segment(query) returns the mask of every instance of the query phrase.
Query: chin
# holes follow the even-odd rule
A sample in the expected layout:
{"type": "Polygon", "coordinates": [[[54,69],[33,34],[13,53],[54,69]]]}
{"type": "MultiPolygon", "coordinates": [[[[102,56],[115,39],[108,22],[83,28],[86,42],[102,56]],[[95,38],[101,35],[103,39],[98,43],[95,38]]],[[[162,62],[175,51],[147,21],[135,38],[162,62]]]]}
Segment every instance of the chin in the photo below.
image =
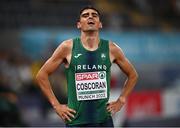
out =
{"type": "Polygon", "coordinates": [[[90,32],[91,31],[98,31],[98,29],[96,28],[90,28],[83,31],[89,32],[88,31],[90,32]]]}

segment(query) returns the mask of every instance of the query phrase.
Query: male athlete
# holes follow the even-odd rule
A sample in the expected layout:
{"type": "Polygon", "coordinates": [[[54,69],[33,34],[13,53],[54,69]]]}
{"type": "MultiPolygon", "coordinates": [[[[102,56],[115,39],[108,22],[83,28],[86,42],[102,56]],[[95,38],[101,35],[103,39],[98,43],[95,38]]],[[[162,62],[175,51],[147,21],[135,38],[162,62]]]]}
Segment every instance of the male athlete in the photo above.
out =
{"type": "Polygon", "coordinates": [[[128,95],[129,95],[136,83],[138,77],[136,71],[133,66],[124,55],[121,49],[116,44],[111,41],[100,39],[99,35],[99,31],[102,27],[102,24],[100,20],[100,14],[98,10],[90,6],[84,8],[80,11],[80,15],[79,20],[77,23],[77,28],[80,29],[81,33],[80,37],[63,41],[58,47],[53,54],[42,67],[39,71],[37,75],[37,81],[41,89],[53,107],[56,112],[66,124],[67,127],[87,127],[91,127],[95,126],[102,127],[108,126],[109,127],[113,127],[113,123],[111,115],[119,111],[125,103],[128,95]],[[60,103],[56,98],[53,92],[49,81],[48,76],[56,70],[61,63],[64,63],[66,71],[68,94],[68,104],[66,105],[60,103]],[[127,75],[127,79],[124,85],[121,93],[117,100],[113,102],[108,103],[110,92],[110,68],[112,63],[116,63],[123,72],[127,75]]]}

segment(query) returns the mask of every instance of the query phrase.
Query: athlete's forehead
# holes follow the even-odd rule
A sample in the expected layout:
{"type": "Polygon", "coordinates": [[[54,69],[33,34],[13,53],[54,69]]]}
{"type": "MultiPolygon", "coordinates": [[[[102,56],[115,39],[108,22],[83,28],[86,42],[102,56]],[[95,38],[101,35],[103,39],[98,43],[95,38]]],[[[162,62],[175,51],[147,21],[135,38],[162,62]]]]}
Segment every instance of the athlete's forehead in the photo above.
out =
{"type": "Polygon", "coordinates": [[[86,9],[82,11],[81,15],[88,13],[93,13],[99,15],[97,11],[93,9],[86,9]]]}
{"type": "MultiPolygon", "coordinates": [[[[88,15],[89,11],[91,11],[96,14],[99,18],[101,18],[101,14],[100,14],[99,10],[98,10],[95,8],[91,6],[87,6],[83,8],[79,11],[78,19],[78,23],[82,16],[82,14],[87,13],[88,16],[89,14],[88,15]]],[[[91,12],[91,14],[92,14],[92,13],[91,12]]]]}

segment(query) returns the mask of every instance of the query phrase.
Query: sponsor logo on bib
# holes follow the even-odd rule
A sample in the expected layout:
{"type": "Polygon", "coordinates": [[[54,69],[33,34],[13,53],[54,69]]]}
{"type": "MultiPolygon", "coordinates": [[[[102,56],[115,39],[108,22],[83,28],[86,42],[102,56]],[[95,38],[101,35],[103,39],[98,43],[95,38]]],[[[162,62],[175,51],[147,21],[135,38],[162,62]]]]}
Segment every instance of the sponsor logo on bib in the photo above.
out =
{"type": "Polygon", "coordinates": [[[76,88],[77,99],[78,101],[85,100],[89,100],[102,99],[107,98],[107,89],[106,72],[104,71],[99,71],[95,72],[91,72],[77,73],[75,74],[76,88]]]}

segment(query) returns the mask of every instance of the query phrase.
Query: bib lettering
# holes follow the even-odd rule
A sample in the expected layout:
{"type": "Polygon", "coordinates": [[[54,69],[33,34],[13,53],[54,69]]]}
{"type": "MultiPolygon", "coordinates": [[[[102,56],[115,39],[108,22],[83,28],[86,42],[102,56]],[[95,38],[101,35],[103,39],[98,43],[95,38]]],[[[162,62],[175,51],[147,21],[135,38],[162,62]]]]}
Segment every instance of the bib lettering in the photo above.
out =
{"type": "Polygon", "coordinates": [[[104,71],[99,71],[95,72],[91,72],[77,73],[75,74],[76,88],[77,99],[78,101],[85,100],[89,100],[102,99],[107,98],[107,89],[106,72],[104,71]]]}

